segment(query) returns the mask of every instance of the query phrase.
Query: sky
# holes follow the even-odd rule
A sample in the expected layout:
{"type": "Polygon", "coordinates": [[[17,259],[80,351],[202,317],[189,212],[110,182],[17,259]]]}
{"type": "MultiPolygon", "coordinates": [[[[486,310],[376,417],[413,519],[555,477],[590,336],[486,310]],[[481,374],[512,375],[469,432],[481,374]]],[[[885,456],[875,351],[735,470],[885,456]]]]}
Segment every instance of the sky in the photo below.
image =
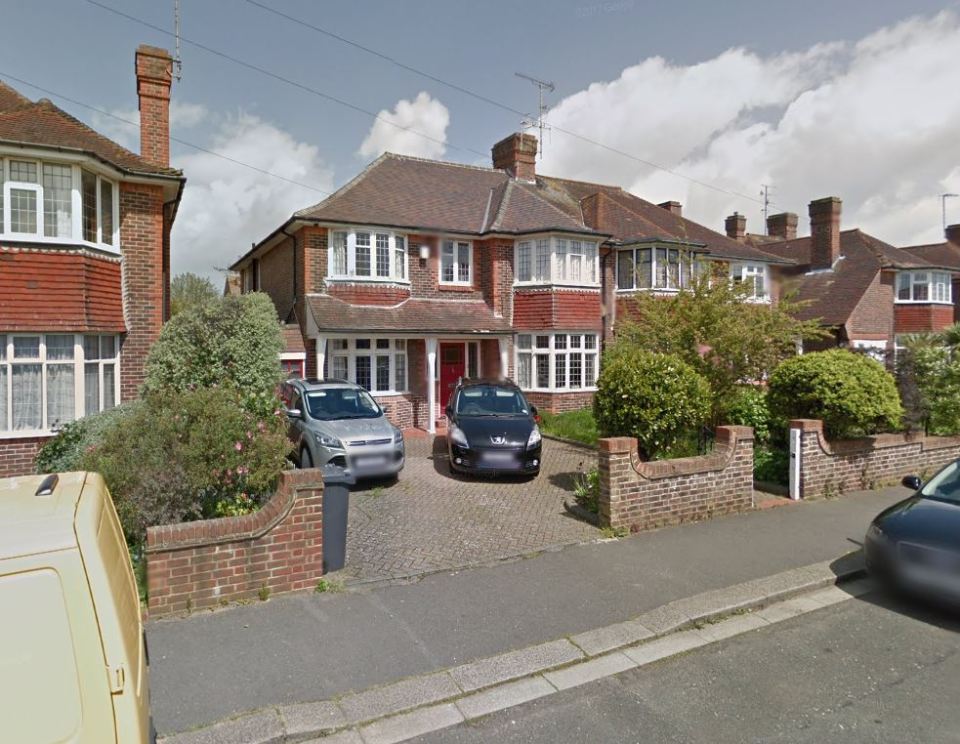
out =
{"type": "MultiPolygon", "coordinates": [[[[538,90],[515,72],[554,82],[538,173],[617,184],[650,201],[679,200],[686,216],[721,231],[725,214],[746,214],[748,231],[763,232],[760,188],[769,184],[772,210],[799,213],[801,234],[808,232],[807,203],[831,194],[843,199],[843,227],[858,227],[895,245],[937,241],[942,235],[940,194],[960,189],[960,3],[893,0],[743,0],[739,2],[618,0],[494,1],[182,0],[182,75],[171,93],[172,163],[186,172],[187,184],[173,235],[173,272],[194,271],[222,283],[221,270],[297,210],[320,201],[384,151],[488,166],[491,144],[522,127],[520,113],[536,111],[538,90]]],[[[133,52],[141,42],[173,49],[173,0],[35,0],[6,6],[0,32],[0,77],[32,98],[46,97],[122,144],[139,149],[133,52]]],[[[947,222],[960,222],[960,197],[947,201],[947,222]]]]}

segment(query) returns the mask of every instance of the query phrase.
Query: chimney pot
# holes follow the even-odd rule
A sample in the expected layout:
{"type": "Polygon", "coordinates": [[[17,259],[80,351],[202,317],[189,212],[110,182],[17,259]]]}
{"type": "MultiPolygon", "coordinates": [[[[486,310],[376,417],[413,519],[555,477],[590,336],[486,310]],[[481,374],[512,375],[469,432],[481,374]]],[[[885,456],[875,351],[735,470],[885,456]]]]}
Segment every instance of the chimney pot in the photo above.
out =
{"type": "Polygon", "coordinates": [[[677,216],[682,216],[682,206],[680,202],[674,201],[666,201],[658,204],[658,206],[677,216]]]}
{"type": "Polygon", "coordinates": [[[791,212],[785,212],[771,215],[767,219],[767,229],[768,235],[786,240],[792,240],[797,237],[798,215],[791,212]]]}
{"type": "Polygon", "coordinates": [[[726,218],[725,223],[726,234],[730,238],[741,242],[745,239],[746,231],[746,217],[736,212],[726,218]]]}
{"type": "Polygon", "coordinates": [[[947,226],[945,229],[945,239],[949,242],[954,244],[960,247],[960,224],[953,224],[947,226]]]}
{"type": "Polygon", "coordinates": [[[173,74],[173,62],[170,53],[163,49],[146,45],[139,45],[135,55],[135,66],[140,116],[140,129],[141,139],[140,154],[143,159],[157,166],[168,167],[170,161],[169,108],[170,96],[173,74]]]}
{"type": "Polygon", "coordinates": [[[535,166],[538,144],[537,138],[532,135],[523,133],[514,133],[495,144],[492,148],[492,160],[494,168],[508,172],[511,176],[518,179],[532,182],[536,180],[536,170],[535,166]]]}
{"type": "Polygon", "coordinates": [[[840,223],[842,207],[842,201],[837,197],[828,197],[812,201],[809,205],[809,213],[811,228],[811,269],[831,269],[840,257],[840,223]]]}

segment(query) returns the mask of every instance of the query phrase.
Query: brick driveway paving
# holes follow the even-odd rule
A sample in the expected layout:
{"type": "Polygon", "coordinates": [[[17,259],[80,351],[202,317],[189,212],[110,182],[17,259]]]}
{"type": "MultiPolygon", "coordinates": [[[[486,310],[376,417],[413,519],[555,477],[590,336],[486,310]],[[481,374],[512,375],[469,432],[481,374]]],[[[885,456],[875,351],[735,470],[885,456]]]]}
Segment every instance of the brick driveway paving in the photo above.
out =
{"type": "Polygon", "coordinates": [[[542,473],[535,479],[484,479],[456,476],[450,474],[444,437],[415,436],[407,438],[407,463],[397,483],[360,485],[350,495],[346,568],[339,574],[347,581],[397,578],[442,570],[460,568],[533,553],[546,548],[590,541],[601,536],[598,529],[566,514],[563,501],[572,497],[575,474],[596,468],[596,451],[548,439],[544,440],[542,473]]]}

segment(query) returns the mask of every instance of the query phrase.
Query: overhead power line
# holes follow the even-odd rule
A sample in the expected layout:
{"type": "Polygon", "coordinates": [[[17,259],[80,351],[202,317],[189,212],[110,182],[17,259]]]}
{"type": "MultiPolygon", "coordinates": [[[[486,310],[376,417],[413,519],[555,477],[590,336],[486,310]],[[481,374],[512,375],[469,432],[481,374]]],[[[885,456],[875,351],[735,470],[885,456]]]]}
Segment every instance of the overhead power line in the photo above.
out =
{"type": "MultiPolygon", "coordinates": [[[[328,196],[331,192],[278,174],[179,138],[171,136],[171,141],[271,177],[328,196]]],[[[0,70],[0,78],[11,80],[51,96],[90,110],[139,129],[140,125],[138,123],[87,103],[54,91],[0,70]]]]}
{"type": "MultiPolygon", "coordinates": [[[[486,158],[487,153],[450,143],[444,139],[437,138],[408,126],[398,124],[374,112],[308,85],[291,79],[265,68],[181,35],[180,41],[238,65],[279,81],[328,101],[345,107],[400,130],[452,149],[459,150],[486,158]]],[[[154,24],[96,0],[85,0],[90,4],[162,34],[176,38],[174,33],[154,24]]]]}
{"type": "MultiPolygon", "coordinates": [[[[527,113],[456,83],[451,82],[408,64],[360,43],[305,20],[276,9],[256,0],[244,0],[249,4],[357,49],[419,76],[515,115],[525,117],[527,113]]],[[[756,203],[763,203],[760,199],[695,178],[673,169],[622,150],[577,132],[552,124],[553,130],[591,145],[677,177],[699,186],[756,203]]]]}

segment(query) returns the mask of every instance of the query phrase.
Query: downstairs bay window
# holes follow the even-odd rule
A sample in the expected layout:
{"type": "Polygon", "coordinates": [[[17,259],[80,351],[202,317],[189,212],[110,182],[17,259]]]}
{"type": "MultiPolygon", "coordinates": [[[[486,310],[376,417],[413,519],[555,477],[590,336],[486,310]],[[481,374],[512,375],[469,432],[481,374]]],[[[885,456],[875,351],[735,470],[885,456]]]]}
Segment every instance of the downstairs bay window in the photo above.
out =
{"type": "Polygon", "coordinates": [[[406,339],[372,338],[330,339],[327,355],[329,376],[333,378],[348,380],[375,394],[401,393],[407,391],[407,360],[406,339]]]}
{"type": "Polygon", "coordinates": [[[902,271],[898,273],[897,286],[897,303],[932,303],[953,304],[951,275],[945,272],[927,271],[902,271]]]}
{"type": "Polygon", "coordinates": [[[598,339],[596,333],[554,333],[550,334],[519,334],[516,338],[516,359],[517,381],[522,390],[557,392],[561,391],[591,390],[595,388],[599,368],[598,359],[598,339]]]}
{"type": "Polygon", "coordinates": [[[0,435],[46,433],[78,418],[112,408],[117,404],[119,382],[118,337],[110,335],[35,334],[0,334],[0,435]]]}

